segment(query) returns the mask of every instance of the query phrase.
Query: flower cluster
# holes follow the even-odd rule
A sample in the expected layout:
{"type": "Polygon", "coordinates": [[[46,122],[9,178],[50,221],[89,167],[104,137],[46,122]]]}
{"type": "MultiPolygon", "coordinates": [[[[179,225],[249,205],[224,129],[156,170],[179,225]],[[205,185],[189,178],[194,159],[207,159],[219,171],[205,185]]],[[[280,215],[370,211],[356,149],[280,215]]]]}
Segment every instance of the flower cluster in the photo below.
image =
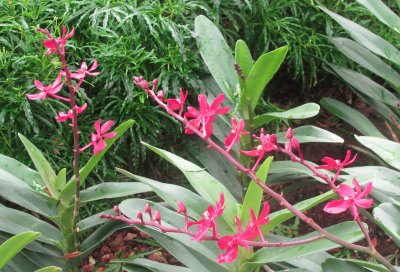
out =
{"type": "MultiPolygon", "coordinates": [[[[46,35],[48,39],[43,41],[44,48],[47,48],[45,55],[50,55],[56,53],[59,55],[63,63],[63,68],[58,74],[54,82],[49,85],[44,86],[42,82],[38,80],[34,80],[34,84],[40,92],[33,94],[26,94],[27,98],[31,100],[44,100],[49,97],[69,103],[70,109],[66,112],[59,112],[55,118],[57,122],[65,122],[70,119],[73,127],[75,124],[77,130],[77,115],[82,113],[88,108],[86,103],[81,106],[76,105],[75,94],[83,82],[86,76],[96,76],[101,74],[95,70],[98,66],[96,59],[89,69],[85,62],[83,62],[78,70],[73,72],[68,70],[65,60],[65,48],[68,39],[72,38],[75,32],[74,27],[67,35],[67,30],[65,26],[62,29],[62,36],[54,38],[47,30],[39,29],[38,30],[46,35]],[[58,94],[62,89],[65,81],[67,82],[69,89],[69,97],[65,97],[58,94]],[[80,81],[73,86],[72,87],[71,79],[80,81]]],[[[93,152],[95,155],[106,148],[106,143],[103,138],[109,139],[116,136],[116,132],[107,132],[115,122],[113,121],[107,121],[100,127],[100,120],[97,120],[94,125],[96,133],[92,133],[91,141],[88,145],[78,150],[81,152],[87,149],[88,147],[93,146],[93,152]]]]}

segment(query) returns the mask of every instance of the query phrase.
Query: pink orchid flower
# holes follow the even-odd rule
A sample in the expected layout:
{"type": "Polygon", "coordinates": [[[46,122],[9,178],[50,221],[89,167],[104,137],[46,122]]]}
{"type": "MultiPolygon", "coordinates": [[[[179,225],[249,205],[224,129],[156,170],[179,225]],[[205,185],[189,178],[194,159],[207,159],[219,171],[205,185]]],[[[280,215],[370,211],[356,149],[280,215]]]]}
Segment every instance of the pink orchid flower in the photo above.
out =
{"type": "MultiPolygon", "coordinates": [[[[209,138],[211,136],[213,128],[212,129],[212,124],[214,120],[216,114],[225,114],[229,112],[230,108],[228,107],[220,107],[225,97],[223,94],[218,95],[214,100],[211,105],[208,104],[206,96],[203,94],[198,96],[199,110],[193,107],[188,106],[188,110],[185,114],[185,118],[194,118],[190,120],[189,119],[189,123],[197,129],[201,129],[205,138],[209,138]]],[[[193,134],[194,132],[190,129],[186,127],[185,132],[187,134],[193,134]]]]}
{"type": "Polygon", "coordinates": [[[213,233],[213,234],[216,238],[218,236],[218,232],[216,223],[216,219],[221,215],[222,215],[224,208],[224,194],[222,193],[221,192],[219,201],[215,201],[215,207],[211,206],[213,205],[208,206],[207,210],[202,214],[202,219],[196,222],[189,222],[188,227],[195,225],[197,225],[197,232],[193,239],[194,240],[200,241],[207,233],[210,228],[212,229],[213,233]]]}
{"type": "Polygon", "coordinates": [[[353,186],[355,190],[350,186],[343,183],[339,185],[337,192],[341,198],[340,200],[333,200],[327,203],[324,208],[324,211],[329,213],[336,214],[344,212],[349,208],[355,220],[357,220],[359,216],[358,211],[358,207],[367,209],[371,207],[373,203],[373,199],[365,199],[366,196],[370,194],[373,188],[371,181],[366,186],[363,192],[362,189],[357,180],[353,178],[353,186]]]}
{"type": "Polygon", "coordinates": [[[285,136],[286,139],[289,139],[289,141],[285,143],[285,149],[289,151],[290,152],[294,153],[296,152],[299,156],[302,161],[303,159],[303,155],[300,148],[300,144],[297,138],[294,137],[292,128],[289,128],[285,136]]]}
{"type": "Polygon", "coordinates": [[[248,132],[244,132],[245,125],[244,120],[240,119],[239,124],[238,121],[234,118],[231,119],[232,130],[231,130],[229,135],[224,140],[226,151],[229,152],[234,145],[240,140],[240,136],[245,135],[250,133],[248,132]]]}
{"type": "Polygon", "coordinates": [[[178,98],[172,98],[163,100],[167,103],[167,106],[173,111],[179,110],[179,115],[181,115],[184,109],[184,104],[188,95],[188,91],[185,92],[187,93],[183,93],[183,91],[181,87],[179,91],[180,93],[180,97],[178,98]]]}
{"type": "MultiPolygon", "coordinates": [[[[71,118],[71,121],[73,116],[73,112],[74,111],[70,110],[66,113],[62,112],[58,112],[58,116],[55,117],[56,121],[59,122],[64,122],[71,118]]],[[[83,112],[87,109],[87,103],[84,104],[84,105],[80,107],[76,106],[76,110],[77,114],[79,114],[83,112]]]]}
{"type": "Polygon", "coordinates": [[[93,146],[93,153],[96,155],[100,152],[105,149],[107,145],[104,139],[110,139],[116,136],[118,134],[115,132],[108,132],[113,125],[115,121],[111,120],[104,122],[101,126],[101,120],[97,120],[94,125],[96,133],[92,133],[91,138],[91,143],[80,149],[80,152],[82,152],[91,146],[93,146]]]}
{"type": "Polygon", "coordinates": [[[356,153],[352,159],[351,158],[351,150],[347,150],[346,156],[344,160],[343,161],[329,157],[324,157],[321,161],[325,163],[324,165],[321,165],[315,168],[319,169],[334,170],[339,170],[351,164],[356,160],[357,156],[357,154],[356,153]]]}
{"type": "Polygon", "coordinates": [[[255,149],[247,151],[241,150],[238,151],[248,156],[254,157],[258,157],[256,162],[252,169],[254,171],[264,157],[266,153],[277,150],[278,149],[277,142],[277,138],[275,134],[270,134],[272,135],[266,134],[264,133],[264,129],[261,129],[259,137],[254,137],[260,141],[260,143],[255,149]]]}
{"type": "Polygon", "coordinates": [[[244,247],[248,252],[250,249],[248,242],[254,240],[259,234],[264,242],[264,237],[261,230],[260,226],[269,223],[269,205],[266,201],[263,206],[263,209],[258,218],[256,218],[253,210],[250,210],[252,219],[249,223],[246,228],[242,233],[241,228],[241,222],[239,218],[235,216],[235,220],[238,226],[236,235],[231,235],[225,236],[219,239],[218,244],[221,250],[226,250],[226,252],[218,256],[217,261],[218,263],[233,262],[237,258],[238,254],[239,246],[244,247]]]}
{"type": "Polygon", "coordinates": [[[69,102],[69,99],[67,98],[56,95],[62,88],[63,87],[63,83],[61,81],[61,74],[60,72],[54,82],[50,85],[46,86],[43,86],[42,82],[38,80],[34,80],[34,86],[42,92],[35,94],[26,94],[27,98],[31,100],[45,100],[48,96],[68,102],[69,102]]]}
{"type": "MultiPolygon", "coordinates": [[[[76,72],[72,72],[71,74],[71,78],[78,79],[82,79],[87,75],[92,76],[96,76],[102,74],[99,72],[94,72],[94,71],[98,66],[97,60],[95,60],[92,65],[92,67],[88,69],[88,67],[86,63],[84,62],[83,61],[80,67],[76,72]]],[[[65,72],[63,71],[62,70],[62,75],[65,76],[65,72]]]]}
{"type": "MultiPolygon", "coordinates": [[[[62,37],[52,38],[43,41],[43,45],[48,49],[45,55],[50,55],[56,53],[59,48],[63,54],[64,50],[64,46],[66,45],[68,39],[70,39],[74,34],[74,27],[67,35],[67,30],[65,26],[63,26],[62,31],[62,37]]],[[[46,34],[48,32],[40,29],[38,30],[46,34]]]]}

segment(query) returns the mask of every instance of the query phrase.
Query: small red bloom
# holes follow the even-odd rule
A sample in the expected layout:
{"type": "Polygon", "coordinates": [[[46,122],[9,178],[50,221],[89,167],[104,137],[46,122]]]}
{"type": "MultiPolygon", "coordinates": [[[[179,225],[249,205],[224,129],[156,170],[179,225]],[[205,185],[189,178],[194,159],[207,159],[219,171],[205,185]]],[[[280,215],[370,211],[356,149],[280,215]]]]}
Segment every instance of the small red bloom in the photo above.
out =
{"type": "Polygon", "coordinates": [[[289,151],[290,152],[296,152],[299,156],[302,161],[303,159],[303,155],[300,148],[300,144],[298,140],[298,139],[293,136],[293,130],[290,128],[289,128],[286,133],[285,138],[289,139],[289,142],[286,142],[285,145],[285,149],[289,151]]]}
{"type": "MultiPolygon", "coordinates": [[[[83,61],[80,67],[76,72],[72,72],[71,74],[71,78],[78,79],[82,79],[87,75],[91,76],[95,76],[100,75],[100,72],[94,72],[94,71],[98,66],[98,64],[96,60],[93,63],[92,67],[88,69],[87,64],[84,62],[83,61]]],[[[62,70],[62,75],[65,76],[65,72],[63,71],[62,70]]]]}
{"type": "Polygon", "coordinates": [[[325,163],[324,165],[321,165],[315,168],[319,169],[334,170],[339,170],[351,164],[356,160],[357,156],[357,154],[356,153],[352,159],[351,158],[351,150],[347,150],[346,156],[344,160],[343,161],[339,160],[336,160],[330,157],[324,157],[321,161],[325,163]]]}
{"type": "Polygon", "coordinates": [[[92,133],[91,138],[91,143],[80,149],[80,152],[82,152],[91,146],[93,146],[93,153],[96,155],[107,147],[106,142],[105,143],[104,138],[110,139],[116,136],[118,134],[115,132],[108,132],[115,122],[112,120],[107,121],[101,125],[101,120],[97,120],[94,125],[96,133],[92,133]]]}
{"type": "Polygon", "coordinates": [[[371,181],[366,186],[363,192],[359,184],[356,179],[353,179],[353,186],[355,190],[350,186],[345,184],[340,184],[337,192],[341,198],[340,200],[333,200],[327,203],[324,208],[324,211],[329,213],[336,214],[341,213],[345,211],[350,208],[350,210],[356,221],[359,216],[358,211],[358,207],[364,208],[366,209],[370,208],[373,203],[373,199],[365,199],[366,196],[370,194],[373,188],[371,181]]]}
{"type": "MultiPolygon", "coordinates": [[[[35,94],[27,94],[28,99],[33,100],[39,100],[37,99],[43,100],[47,98],[47,96],[49,96],[55,98],[60,99],[60,97],[56,95],[62,88],[63,87],[63,83],[61,81],[61,74],[60,72],[54,82],[50,85],[46,86],[43,86],[42,82],[38,80],[34,80],[34,86],[42,92],[35,94]]],[[[65,100],[66,98],[61,97],[61,100],[65,100]]]]}
{"type": "MultiPolygon", "coordinates": [[[[214,100],[211,105],[208,104],[206,96],[203,94],[198,96],[199,106],[199,110],[193,107],[188,106],[188,111],[184,114],[185,118],[194,118],[190,120],[189,119],[189,123],[197,129],[202,130],[204,136],[207,138],[211,136],[213,128],[212,129],[212,124],[214,120],[216,114],[225,114],[229,112],[230,108],[228,107],[220,107],[224,99],[224,94],[218,95],[214,100]]],[[[190,128],[185,128],[185,134],[192,134],[194,133],[190,128]]]]}
{"type": "Polygon", "coordinates": [[[226,137],[224,142],[225,144],[226,151],[229,152],[234,145],[240,140],[240,136],[245,135],[250,133],[248,132],[244,132],[245,125],[244,120],[240,119],[239,123],[238,125],[238,121],[234,118],[232,118],[231,121],[232,129],[229,135],[226,137]]]}
{"type": "Polygon", "coordinates": [[[184,204],[180,201],[177,202],[178,208],[177,213],[186,213],[187,211],[187,209],[184,204]]]}
{"type": "Polygon", "coordinates": [[[262,241],[265,241],[263,234],[260,227],[261,225],[265,225],[268,224],[269,220],[269,217],[270,207],[268,202],[264,202],[263,207],[263,209],[260,214],[258,218],[256,218],[256,216],[253,210],[251,208],[250,210],[250,214],[252,219],[249,224],[249,227],[253,228],[253,229],[257,235],[255,236],[259,235],[261,237],[262,241]]]}
{"type": "Polygon", "coordinates": [[[179,110],[179,115],[181,115],[184,109],[184,104],[188,95],[188,91],[187,90],[184,94],[182,88],[180,88],[180,96],[179,98],[175,98],[165,99],[165,101],[170,109],[173,111],[179,110]]]}
{"type": "Polygon", "coordinates": [[[224,194],[222,193],[221,192],[219,201],[216,201],[215,206],[214,208],[212,205],[208,206],[207,210],[202,214],[203,219],[200,220],[196,222],[191,222],[188,224],[188,228],[189,227],[193,225],[198,225],[197,228],[197,234],[192,238],[195,240],[200,241],[207,233],[210,228],[212,229],[213,233],[213,234],[216,238],[218,236],[218,232],[216,222],[217,217],[218,217],[223,214],[224,206],[224,194]]]}
{"type": "MultiPolygon", "coordinates": [[[[55,117],[56,121],[59,122],[64,122],[71,118],[71,121],[73,116],[73,112],[74,111],[70,110],[66,113],[62,112],[58,112],[58,116],[55,117]]],[[[79,114],[85,111],[87,107],[87,103],[84,104],[84,105],[80,107],[76,106],[76,110],[77,114],[79,114]]]]}
{"type": "MultiPolygon", "coordinates": [[[[70,39],[74,34],[74,27],[67,35],[67,30],[65,26],[63,26],[62,31],[62,37],[52,38],[43,41],[43,45],[49,50],[45,53],[45,55],[49,55],[54,53],[58,51],[57,50],[59,47],[60,49],[63,54],[64,50],[64,46],[66,45],[68,39],[70,39]]],[[[44,33],[46,32],[42,31],[40,31],[44,33]]]]}

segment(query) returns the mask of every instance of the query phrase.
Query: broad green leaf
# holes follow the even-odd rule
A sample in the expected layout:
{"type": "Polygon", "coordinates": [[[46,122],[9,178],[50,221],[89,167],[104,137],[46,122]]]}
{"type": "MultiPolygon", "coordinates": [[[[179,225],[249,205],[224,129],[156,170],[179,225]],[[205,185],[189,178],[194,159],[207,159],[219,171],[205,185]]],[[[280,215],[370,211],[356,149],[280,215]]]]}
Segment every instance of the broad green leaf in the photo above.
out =
{"type": "Polygon", "coordinates": [[[328,111],[352,126],[364,135],[380,137],[381,139],[386,137],[373,125],[371,121],[359,112],[355,110],[343,103],[334,99],[324,97],[319,103],[328,111]]]}
{"type": "Polygon", "coordinates": [[[356,139],[362,144],[373,151],[375,153],[387,163],[395,168],[400,169],[400,144],[386,139],[382,139],[377,137],[361,136],[355,136],[356,139]]]}
{"type": "Polygon", "coordinates": [[[62,168],[56,177],[55,182],[55,186],[58,192],[59,193],[60,193],[66,184],[67,179],[66,174],[66,168],[62,168]]]}
{"type": "MultiPolygon", "coordinates": [[[[342,246],[326,239],[321,239],[305,244],[286,247],[269,247],[258,250],[254,255],[250,262],[255,263],[263,263],[284,261],[310,254],[337,248],[342,246]]],[[[363,234],[356,222],[345,222],[326,228],[325,230],[341,239],[351,243],[356,242],[364,238],[363,234]]],[[[268,237],[268,241],[273,242],[284,242],[302,240],[320,235],[318,232],[313,232],[307,235],[291,239],[279,237],[271,236],[268,237]]]]}
{"type": "Polygon", "coordinates": [[[105,182],[107,183],[102,183],[91,187],[85,190],[82,190],[80,194],[82,202],[89,202],[104,199],[114,198],[127,196],[151,191],[150,187],[142,183],[138,182],[105,182]]]}
{"type": "Polygon", "coordinates": [[[113,209],[109,209],[90,216],[83,219],[77,223],[77,226],[81,232],[85,231],[91,228],[107,222],[109,220],[100,218],[100,215],[103,214],[114,214],[113,209]]]}
{"type": "Polygon", "coordinates": [[[156,272],[158,271],[150,270],[142,266],[135,265],[131,264],[127,264],[123,266],[123,268],[125,271],[126,272],[156,272]]]}
{"type": "MultiPolygon", "coordinates": [[[[80,169],[80,181],[81,185],[84,184],[85,180],[93,169],[111,146],[113,145],[118,138],[122,136],[122,134],[132,126],[134,122],[133,120],[127,120],[113,131],[117,132],[117,135],[111,139],[105,139],[107,146],[106,148],[96,155],[92,156],[90,160],[86,163],[84,167],[80,169]]],[[[73,176],[66,185],[61,193],[59,198],[62,203],[67,206],[71,200],[74,194],[75,184],[75,176],[73,176]]]]}
{"type": "Polygon", "coordinates": [[[25,208],[38,213],[47,217],[55,217],[57,213],[56,208],[56,200],[41,193],[39,193],[22,185],[15,183],[11,183],[7,180],[0,179],[0,196],[1,196],[9,201],[17,204],[25,208]]]}
{"type": "Polygon", "coordinates": [[[354,40],[355,40],[360,44],[376,54],[381,56],[399,65],[400,65],[400,53],[397,48],[382,38],[354,22],[339,15],[323,7],[319,7],[329,15],[347,31],[354,40]]]}
{"type": "MultiPolygon", "coordinates": [[[[331,143],[343,143],[344,141],[343,139],[335,134],[321,128],[309,125],[305,125],[307,126],[296,127],[298,128],[293,129],[293,133],[300,143],[320,142],[331,143]]],[[[276,134],[278,138],[278,142],[282,143],[287,141],[288,140],[284,138],[286,134],[286,132],[282,132],[276,134]]]]}
{"type": "MultiPolygon", "coordinates": [[[[372,269],[372,271],[381,272],[385,272],[389,271],[382,265],[377,263],[374,263],[358,259],[343,259],[346,260],[348,262],[354,263],[360,266],[370,269],[372,269]]],[[[398,265],[397,267],[394,267],[398,269],[399,269],[398,265]]]]}
{"type": "Polygon", "coordinates": [[[250,105],[250,110],[254,112],[255,108],[262,93],[269,82],[278,70],[282,63],[285,57],[288,50],[288,46],[284,46],[275,50],[262,55],[257,60],[253,66],[247,79],[243,91],[240,96],[239,111],[243,113],[246,119],[248,115],[244,113],[248,113],[248,105],[250,105]]]}
{"type": "Polygon", "coordinates": [[[212,74],[219,87],[226,95],[231,100],[233,100],[232,93],[236,88],[239,83],[236,72],[234,68],[235,61],[230,49],[221,33],[213,23],[203,15],[200,15],[195,18],[195,35],[200,53],[211,74],[212,74]]]}
{"type": "MultiPolygon", "coordinates": [[[[235,58],[236,64],[238,64],[241,69],[243,76],[247,79],[253,66],[253,60],[249,49],[246,43],[242,40],[238,40],[236,43],[235,50],[235,58]]],[[[238,81],[239,79],[241,90],[244,86],[244,82],[245,83],[240,76],[239,74],[238,77],[238,81]]]]}
{"type": "Polygon", "coordinates": [[[28,244],[40,236],[40,232],[35,232],[29,231],[27,232],[21,233],[9,239],[0,245],[0,269],[4,267],[9,260],[11,259],[28,244]]]}
{"type": "Polygon", "coordinates": [[[392,107],[396,108],[400,102],[398,98],[392,93],[382,86],[361,73],[342,67],[336,65],[330,64],[330,67],[341,77],[350,85],[356,89],[359,92],[392,107]]]}
{"type": "Polygon", "coordinates": [[[53,266],[49,266],[51,267],[47,267],[34,271],[37,272],[62,272],[62,269],[59,267],[53,266]]]}
{"type": "Polygon", "coordinates": [[[400,19],[383,1],[379,0],[357,0],[358,2],[364,6],[371,12],[382,22],[390,27],[397,32],[400,33],[400,19]]]}
{"type": "MultiPolygon", "coordinates": [[[[298,210],[302,211],[306,211],[315,206],[328,200],[332,198],[336,195],[332,190],[318,196],[313,197],[302,201],[294,205],[298,210]]],[[[266,231],[270,231],[278,225],[288,220],[294,216],[292,212],[287,209],[281,209],[281,210],[271,213],[269,217],[270,217],[269,223],[263,229],[266,231]]]]}
{"type": "Polygon", "coordinates": [[[256,128],[261,126],[271,121],[271,118],[282,119],[304,119],[309,118],[315,116],[319,113],[320,107],[318,104],[314,103],[307,103],[297,107],[283,112],[270,112],[260,115],[254,117],[254,125],[256,128]]]}
{"type": "MultiPolygon", "coordinates": [[[[31,169],[20,162],[12,158],[0,154],[0,170],[2,170],[19,179],[25,183],[30,187],[35,183],[40,185],[41,186],[45,186],[38,172],[32,169],[31,169]]],[[[0,174],[0,178],[1,178],[3,174],[0,174]]]]}
{"type": "Polygon", "coordinates": [[[397,205],[390,203],[382,203],[377,207],[373,210],[373,214],[379,226],[395,241],[398,246],[400,246],[400,209],[397,205]]]}
{"type": "Polygon", "coordinates": [[[58,246],[60,242],[61,238],[61,233],[57,228],[46,222],[41,220],[38,218],[27,213],[14,209],[6,207],[0,207],[0,230],[12,234],[16,234],[28,231],[33,231],[37,232],[42,233],[41,237],[37,240],[49,244],[58,246]]]}
{"type": "Polygon", "coordinates": [[[351,59],[365,68],[379,76],[387,81],[396,87],[400,87],[400,75],[393,69],[387,64],[374,54],[357,43],[350,39],[337,37],[339,38],[331,38],[332,43],[344,54],[351,59]]]}
{"type": "MultiPolygon", "coordinates": [[[[257,216],[259,213],[264,192],[262,188],[253,181],[251,181],[246,193],[245,198],[243,202],[242,209],[240,216],[241,221],[243,225],[246,225],[250,218],[250,214],[249,210],[252,209],[257,216]]],[[[273,159],[272,155],[266,159],[261,165],[258,169],[256,173],[257,177],[265,184],[266,182],[269,169],[271,163],[273,159]]]]}
{"type": "Polygon", "coordinates": [[[160,272],[172,272],[170,271],[179,272],[189,272],[196,271],[185,267],[180,266],[176,266],[168,264],[166,264],[158,262],[143,258],[135,258],[130,260],[128,259],[123,259],[120,261],[126,264],[133,264],[145,267],[160,272]]]}
{"type": "Polygon", "coordinates": [[[333,257],[331,255],[325,252],[322,251],[317,253],[307,255],[302,257],[298,257],[290,260],[286,260],[285,262],[293,266],[301,268],[306,269],[311,272],[322,272],[321,264],[324,261],[328,258],[329,258],[333,257]]]}
{"type": "Polygon", "coordinates": [[[223,193],[225,197],[225,207],[224,211],[223,216],[228,224],[233,228],[235,227],[234,218],[236,215],[236,210],[237,202],[227,188],[224,186],[207,172],[203,169],[192,163],[174,154],[164,150],[157,148],[146,143],[142,143],[147,147],[171,163],[182,171],[182,172],[196,191],[210,203],[214,203],[219,200],[220,194],[223,193]]]}
{"type": "Polygon", "coordinates": [[[50,193],[52,197],[57,198],[59,194],[55,184],[56,175],[50,164],[39,149],[30,142],[26,137],[19,133],[18,135],[25,147],[28,152],[31,159],[39,173],[43,181],[50,193]]]}
{"type": "Polygon", "coordinates": [[[370,270],[361,267],[353,263],[352,263],[345,261],[332,258],[330,258],[325,261],[322,265],[323,272],[332,272],[343,271],[362,272],[370,272],[370,270]]]}

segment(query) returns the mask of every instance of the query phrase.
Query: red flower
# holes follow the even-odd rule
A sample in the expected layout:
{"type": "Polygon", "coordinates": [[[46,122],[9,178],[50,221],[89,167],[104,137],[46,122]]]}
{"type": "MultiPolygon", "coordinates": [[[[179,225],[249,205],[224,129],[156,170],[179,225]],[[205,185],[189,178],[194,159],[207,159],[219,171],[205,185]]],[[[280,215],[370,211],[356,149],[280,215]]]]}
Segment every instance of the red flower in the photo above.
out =
{"type": "Polygon", "coordinates": [[[263,209],[258,218],[256,218],[253,210],[250,210],[252,219],[243,232],[241,230],[241,223],[240,219],[236,216],[235,220],[238,226],[237,230],[237,234],[225,236],[219,239],[218,244],[221,250],[226,250],[226,252],[218,256],[217,261],[219,263],[229,262],[233,262],[237,258],[239,246],[245,247],[248,252],[249,248],[248,242],[254,240],[259,234],[264,242],[264,238],[259,225],[266,225],[269,221],[268,214],[269,216],[269,204],[265,201],[263,209]]]}
{"type": "Polygon", "coordinates": [[[110,139],[116,136],[118,134],[115,132],[108,132],[115,122],[112,120],[107,121],[101,125],[101,120],[97,120],[94,125],[96,133],[92,133],[91,138],[91,143],[80,149],[80,152],[82,152],[91,146],[93,146],[93,153],[96,155],[107,147],[106,142],[105,143],[104,138],[110,139]]]}
{"type": "MultiPolygon", "coordinates": [[[[212,133],[212,123],[214,120],[216,114],[225,114],[229,112],[230,108],[228,107],[219,107],[222,103],[224,99],[224,94],[218,95],[214,100],[210,106],[207,101],[206,96],[202,94],[198,96],[199,106],[199,110],[193,107],[188,107],[188,111],[185,114],[185,118],[194,118],[188,122],[197,129],[201,129],[203,133],[204,137],[209,138],[212,133]]],[[[190,129],[186,127],[185,132],[187,134],[193,134],[194,132],[190,129]]]]}
{"type": "Polygon", "coordinates": [[[43,100],[47,98],[47,96],[48,96],[66,101],[70,101],[66,98],[55,95],[62,89],[64,83],[61,83],[61,74],[60,72],[54,82],[50,85],[46,86],[43,86],[42,82],[38,80],[34,80],[34,86],[42,92],[35,94],[27,94],[28,99],[33,100],[39,100],[37,99],[43,100]]]}
{"type": "Polygon", "coordinates": [[[200,241],[206,234],[211,227],[213,234],[216,238],[218,235],[217,227],[216,222],[215,220],[221,215],[222,215],[224,208],[224,194],[222,193],[221,192],[219,201],[216,201],[215,206],[214,208],[212,205],[208,206],[207,210],[202,214],[203,219],[200,220],[196,222],[191,222],[188,224],[188,228],[189,227],[193,225],[198,225],[197,228],[197,234],[192,238],[195,240],[200,241]]]}
{"type": "Polygon", "coordinates": [[[264,129],[261,129],[259,137],[254,137],[260,141],[260,143],[255,149],[247,151],[239,150],[242,153],[248,156],[257,157],[259,157],[258,158],[255,164],[252,169],[254,171],[257,167],[260,162],[264,157],[265,153],[273,151],[278,149],[277,142],[277,138],[275,134],[264,134],[264,129]]]}
{"type": "Polygon", "coordinates": [[[359,184],[356,179],[353,179],[353,184],[355,192],[351,186],[344,184],[340,184],[337,192],[342,199],[338,200],[333,200],[327,203],[324,208],[324,211],[329,213],[336,214],[341,213],[345,211],[350,208],[350,210],[356,221],[359,216],[358,211],[358,207],[364,208],[366,209],[370,208],[373,203],[373,199],[365,199],[366,196],[370,194],[373,188],[370,181],[366,186],[363,192],[359,184]]]}
{"type": "MultiPolygon", "coordinates": [[[[73,112],[74,111],[70,110],[66,113],[62,112],[58,112],[58,116],[55,117],[56,121],[59,122],[64,122],[71,118],[71,121],[73,116],[73,112]]],[[[77,115],[85,111],[87,107],[87,106],[86,102],[84,105],[80,107],[76,106],[77,115]]]]}
{"type": "MultiPolygon", "coordinates": [[[[67,30],[65,26],[63,26],[62,31],[62,37],[52,38],[43,41],[43,45],[49,50],[45,53],[45,55],[49,55],[54,53],[58,51],[57,50],[59,47],[60,49],[63,54],[64,50],[64,47],[67,42],[67,40],[71,38],[74,34],[74,27],[67,35],[67,30]]],[[[41,32],[45,33],[48,31],[44,31],[40,29],[39,29],[41,32]]]]}
{"type": "Polygon", "coordinates": [[[179,98],[175,98],[165,99],[165,101],[170,109],[173,111],[179,110],[179,115],[181,115],[184,109],[184,104],[188,95],[188,94],[187,90],[185,94],[184,95],[182,88],[180,88],[180,96],[179,98]]]}
{"type": "Polygon", "coordinates": [[[225,142],[225,148],[227,148],[227,152],[229,152],[234,145],[240,140],[240,136],[243,135],[249,134],[249,132],[245,132],[243,131],[245,126],[244,120],[241,119],[238,124],[237,120],[234,118],[231,119],[232,129],[230,133],[225,139],[224,144],[225,142]]]}
{"type": "Polygon", "coordinates": [[[336,160],[330,157],[324,157],[321,161],[325,163],[324,165],[319,165],[321,166],[316,167],[317,169],[336,170],[334,169],[339,170],[351,164],[356,160],[357,156],[357,154],[356,153],[352,159],[350,159],[351,155],[351,150],[347,150],[347,153],[345,158],[343,161],[339,160],[336,160]]]}
{"type": "MultiPolygon", "coordinates": [[[[71,74],[71,78],[78,79],[82,79],[87,75],[91,76],[95,76],[100,75],[100,72],[94,72],[94,71],[98,66],[98,64],[96,60],[93,63],[92,67],[88,69],[87,64],[84,62],[82,62],[81,66],[76,72],[72,72],[71,74]]],[[[65,76],[65,72],[63,71],[62,70],[62,75],[65,76]]]]}
{"type": "Polygon", "coordinates": [[[290,128],[289,128],[286,133],[285,138],[289,139],[289,141],[285,143],[285,149],[292,153],[296,152],[299,156],[302,161],[303,159],[303,155],[300,148],[300,144],[298,140],[298,139],[293,136],[293,130],[290,128]]]}

